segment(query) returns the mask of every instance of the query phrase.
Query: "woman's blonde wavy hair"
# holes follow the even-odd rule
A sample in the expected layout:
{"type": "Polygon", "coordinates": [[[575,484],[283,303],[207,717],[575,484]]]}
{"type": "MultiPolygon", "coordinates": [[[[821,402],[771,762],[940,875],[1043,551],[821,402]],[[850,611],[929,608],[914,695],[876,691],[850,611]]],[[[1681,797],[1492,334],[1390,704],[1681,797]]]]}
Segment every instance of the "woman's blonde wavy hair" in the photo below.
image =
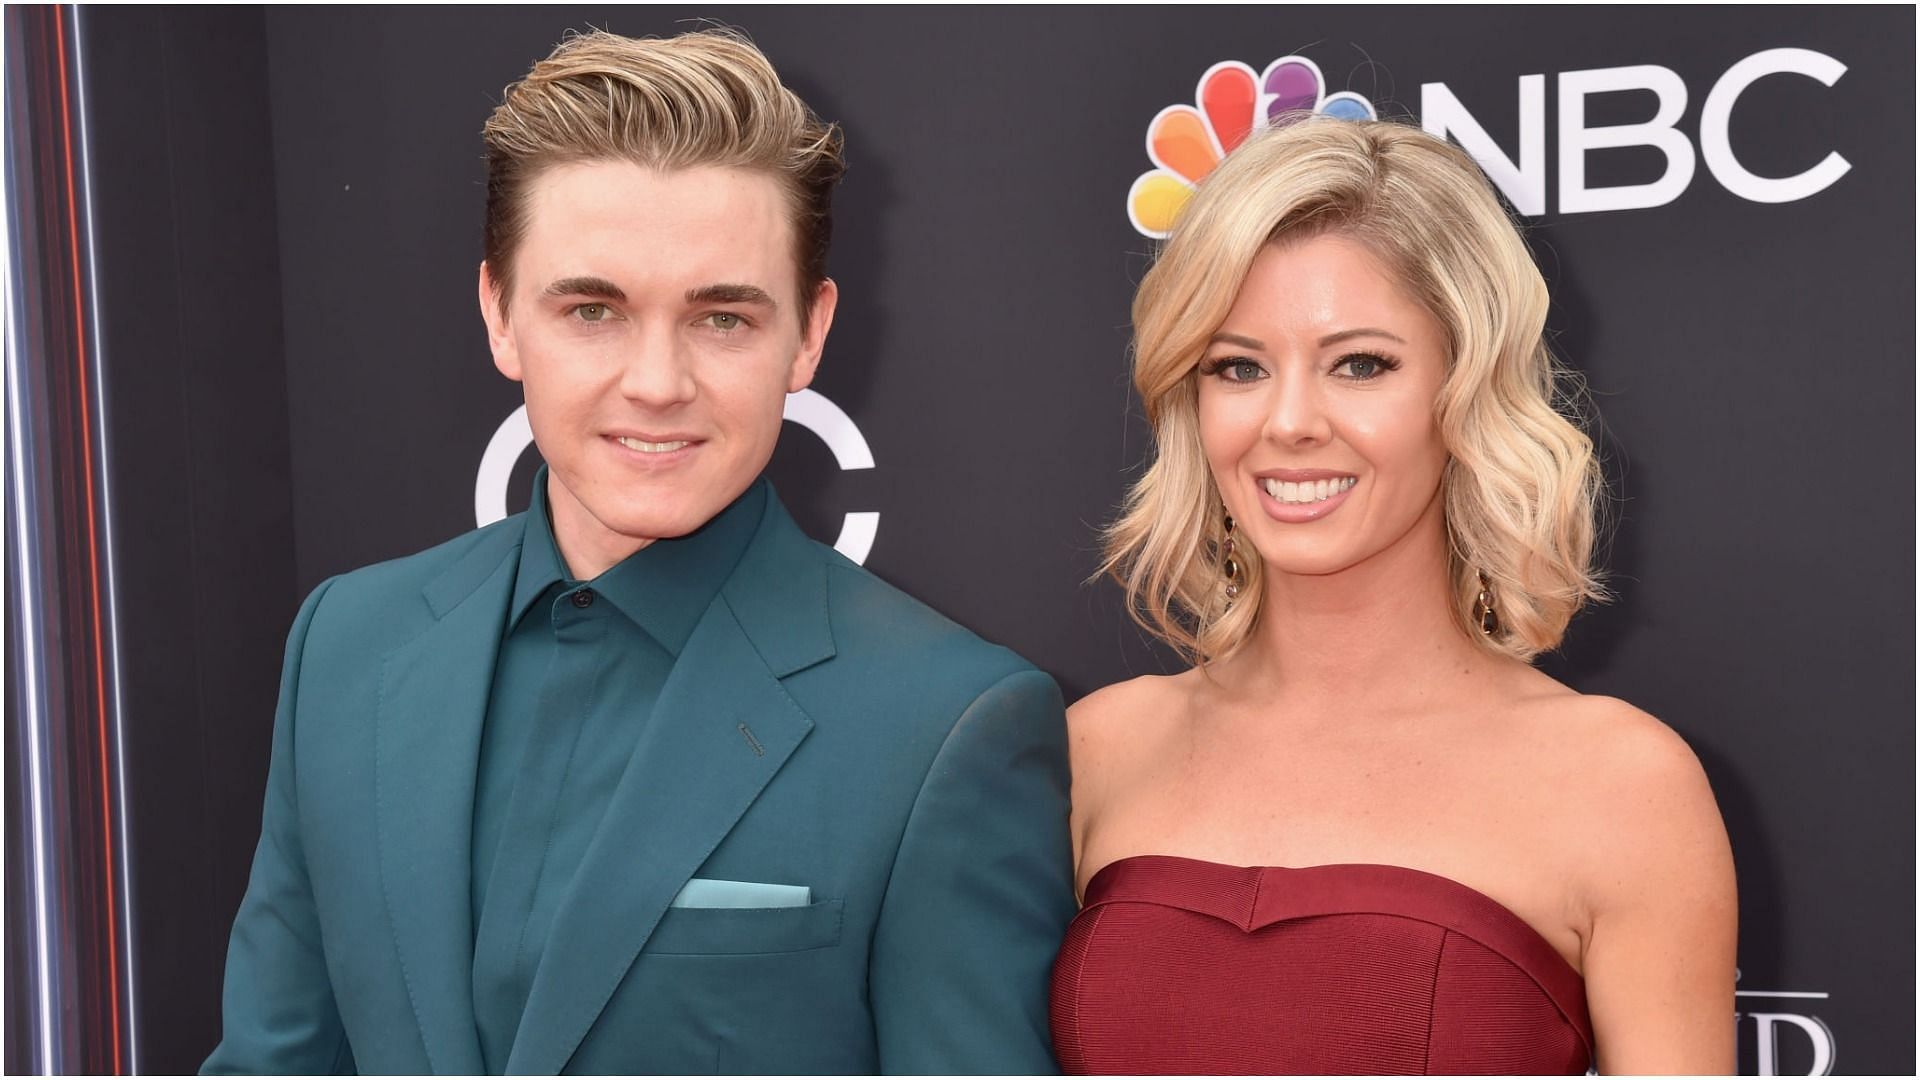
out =
{"type": "Polygon", "coordinates": [[[1250,138],[1202,181],[1138,291],[1133,307],[1135,384],[1154,432],[1156,452],[1106,533],[1103,568],[1123,585],[1134,618],[1191,662],[1203,664],[1229,657],[1245,642],[1260,617],[1264,597],[1260,559],[1242,556],[1244,580],[1237,599],[1227,602],[1220,563],[1225,511],[1200,441],[1196,364],[1228,314],[1256,256],[1267,246],[1335,232],[1363,244],[1444,327],[1449,369],[1435,404],[1438,424],[1450,457],[1441,479],[1456,622],[1470,638],[1496,653],[1526,661],[1558,645],[1574,612],[1605,594],[1591,563],[1602,480],[1591,440],[1577,425],[1585,393],[1576,375],[1557,364],[1543,337],[1549,297],[1542,275],[1476,163],[1457,147],[1402,123],[1312,118],[1250,138]],[[1482,634],[1474,609],[1485,573],[1499,622],[1492,635],[1482,634]]]}

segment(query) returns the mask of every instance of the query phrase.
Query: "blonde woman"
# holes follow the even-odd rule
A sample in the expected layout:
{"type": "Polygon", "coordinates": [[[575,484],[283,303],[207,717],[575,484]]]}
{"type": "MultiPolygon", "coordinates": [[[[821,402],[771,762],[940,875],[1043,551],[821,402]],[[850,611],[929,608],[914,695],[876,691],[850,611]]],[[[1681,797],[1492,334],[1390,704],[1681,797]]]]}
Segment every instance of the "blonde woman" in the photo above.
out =
{"type": "Polygon", "coordinates": [[[1732,1072],[1736,908],[1733,863],[1714,797],[1692,752],[1663,723],[1620,700],[1582,695],[1529,666],[1601,590],[1590,564],[1599,478],[1590,441],[1559,408],[1561,379],[1542,337],[1549,297],[1525,247],[1472,160],[1449,144],[1402,125],[1311,119],[1250,140],[1201,185],[1135,300],[1136,383],[1155,431],[1156,453],[1108,535],[1108,563],[1144,624],[1192,660],[1190,671],[1105,687],[1069,711],[1077,885],[1083,903],[1054,970],[1055,1048],[1067,1072],[1285,1073],[1732,1072]]]}

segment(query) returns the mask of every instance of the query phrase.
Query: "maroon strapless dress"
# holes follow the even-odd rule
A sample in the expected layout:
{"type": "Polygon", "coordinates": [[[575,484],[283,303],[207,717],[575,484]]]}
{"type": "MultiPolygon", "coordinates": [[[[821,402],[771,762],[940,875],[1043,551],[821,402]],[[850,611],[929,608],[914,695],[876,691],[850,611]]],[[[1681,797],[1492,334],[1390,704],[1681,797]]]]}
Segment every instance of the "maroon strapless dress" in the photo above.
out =
{"type": "Polygon", "coordinates": [[[1302,868],[1242,868],[1171,856],[1126,857],[1102,869],[1091,881],[1053,970],[1051,1023],[1058,1062],[1068,1074],[1580,1074],[1590,1066],[1593,1039],[1582,979],[1540,934],[1491,898],[1449,879],[1403,867],[1351,864],[1302,868]]]}

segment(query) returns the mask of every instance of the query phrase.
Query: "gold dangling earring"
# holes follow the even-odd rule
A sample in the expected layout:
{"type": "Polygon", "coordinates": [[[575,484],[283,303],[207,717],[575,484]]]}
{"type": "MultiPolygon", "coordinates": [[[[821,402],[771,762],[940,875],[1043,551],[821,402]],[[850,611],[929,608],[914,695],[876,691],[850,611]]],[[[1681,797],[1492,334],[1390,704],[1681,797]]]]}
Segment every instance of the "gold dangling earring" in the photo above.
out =
{"type": "Polygon", "coordinates": [[[1490,582],[1483,570],[1478,575],[1480,589],[1475,601],[1473,614],[1483,634],[1491,638],[1499,628],[1499,624],[1490,587],[1490,582]]]}
{"type": "Polygon", "coordinates": [[[1240,593],[1241,588],[1239,564],[1234,557],[1234,521],[1229,512],[1224,517],[1225,535],[1221,547],[1221,570],[1225,579],[1224,592],[1226,603],[1229,608],[1240,593]]]}

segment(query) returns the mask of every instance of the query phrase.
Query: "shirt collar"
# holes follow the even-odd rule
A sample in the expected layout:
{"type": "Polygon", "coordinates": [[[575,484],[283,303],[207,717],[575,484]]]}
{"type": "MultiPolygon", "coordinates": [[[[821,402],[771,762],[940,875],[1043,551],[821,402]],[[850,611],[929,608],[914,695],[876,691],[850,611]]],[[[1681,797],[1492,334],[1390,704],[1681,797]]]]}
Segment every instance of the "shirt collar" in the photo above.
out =
{"type": "MultiPolygon", "coordinates": [[[[712,601],[733,570],[757,530],[765,508],[768,484],[757,478],[747,490],[701,528],[685,536],[653,542],[587,583],[677,658],[712,601]]],[[[510,631],[551,586],[580,584],[566,569],[553,535],[547,500],[548,470],[544,465],[535,476],[508,625],[510,631]]]]}

